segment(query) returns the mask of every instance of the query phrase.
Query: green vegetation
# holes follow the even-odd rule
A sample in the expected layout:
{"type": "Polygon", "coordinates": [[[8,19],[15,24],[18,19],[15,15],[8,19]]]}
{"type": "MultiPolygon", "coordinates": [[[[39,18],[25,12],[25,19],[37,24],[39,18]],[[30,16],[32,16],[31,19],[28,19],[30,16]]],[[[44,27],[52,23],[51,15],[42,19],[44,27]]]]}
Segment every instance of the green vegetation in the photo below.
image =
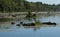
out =
{"type": "Polygon", "coordinates": [[[27,15],[26,18],[27,19],[30,21],[33,19],[36,20],[36,14],[34,14],[30,11],[29,10],[27,15]]]}
{"type": "Polygon", "coordinates": [[[40,20],[36,20],[36,14],[31,14],[33,13],[29,11],[27,16],[26,17],[30,22],[33,18],[34,19],[35,25],[35,26],[39,26],[43,24],[40,22],[38,21],[40,20]]]}
{"type": "Polygon", "coordinates": [[[60,4],[58,5],[53,4],[53,5],[44,4],[41,2],[29,2],[25,0],[0,0],[0,12],[23,12],[30,11],[28,10],[35,12],[33,11],[38,11],[36,12],[41,11],[60,11],[60,4]]]}
{"type": "Polygon", "coordinates": [[[8,18],[0,18],[0,22],[5,22],[12,21],[14,19],[8,18]]]}
{"type": "Polygon", "coordinates": [[[43,24],[41,22],[38,22],[34,23],[38,26],[43,24]]]}

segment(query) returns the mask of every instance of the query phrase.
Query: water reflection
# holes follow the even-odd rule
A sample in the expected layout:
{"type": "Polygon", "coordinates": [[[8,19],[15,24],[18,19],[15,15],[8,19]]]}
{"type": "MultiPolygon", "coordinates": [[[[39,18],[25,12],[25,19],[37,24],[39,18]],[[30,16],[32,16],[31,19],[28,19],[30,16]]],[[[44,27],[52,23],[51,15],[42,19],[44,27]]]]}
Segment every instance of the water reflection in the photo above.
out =
{"type": "Polygon", "coordinates": [[[60,37],[59,33],[60,35],[60,15],[56,14],[51,14],[49,15],[37,15],[37,17],[36,18],[26,19],[25,18],[20,20],[15,21],[17,20],[9,22],[0,22],[0,36],[3,37],[13,37],[11,36],[15,37],[57,37],[55,36],[60,37]],[[28,23],[34,23],[38,21],[39,22],[49,22],[49,21],[53,23],[54,22],[58,24],[56,25],[42,25],[28,26],[24,26],[21,24],[19,23],[22,22],[27,24],[28,23]],[[18,24],[20,24],[20,26],[15,26],[18,24]],[[14,24],[11,24],[11,22],[14,22],[14,24]],[[59,27],[58,28],[58,26],[59,26],[59,27]],[[5,31],[6,31],[6,32],[5,33],[5,31]],[[29,36],[27,36],[27,35],[28,35],[29,36]]]}
{"type": "MultiPolygon", "coordinates": [[[[48,21],[53,22],[59,23],[59,15],[54,14],[50,14],[48,15],[36,15],[40,17],[32,18],[27,18],[26,20],[26,18],[23,20],[22,20],[14,21],[15,24],[13,25],[12,26],[11,22],[1,22],[0,25],[0,29],[15,29],[16,28],[16,24],[20,24],[20,21],[21,21],[25,23],[29,23],[42,22],[50,22],[48,21]]],[[[35,31],[41,28],[42,26],[42,25],[38,26],[40,25],[37,25],[33,27],[31,26],[26,27],[22,26],[22,27],[27,28],[31,28],[35,31]],[[39,27],[36,27],[37,26],[39,27]]],[[[54,26],[52,25],[48,25],[50,26],[56,27],[55,26],[54,24],[54,26]]],[[[45,26],[47,26],[47,25],[43,25],[45,26]]],[[[20,28],[21,28],[21,27],[20,26],[20,28]]]]}
{"type": "Polygon", "coordinates": [[[15,25],[11,25],[10,22],[5,23],[7,22],[3,23],[5,24],[0,24],[0,31],[12,31],[22,28],[29,30],[27,29],[33,29],[33,31],[41,30],[39,29],[42,27],[55,27],[57,25],[46,25],[34,26],[16,26],[16,23],[15,25]]]}

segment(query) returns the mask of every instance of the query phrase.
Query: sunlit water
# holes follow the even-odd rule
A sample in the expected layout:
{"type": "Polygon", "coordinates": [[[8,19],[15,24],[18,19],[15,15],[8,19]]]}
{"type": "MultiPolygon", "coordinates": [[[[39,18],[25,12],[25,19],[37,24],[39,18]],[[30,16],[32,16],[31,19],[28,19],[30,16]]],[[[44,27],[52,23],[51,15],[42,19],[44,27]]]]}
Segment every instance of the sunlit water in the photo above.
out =
{"type": "MultiPolygon", "coordinates": [[[[35,20],[39,20],[41,22],[54,22],[58,24],[55,26],[51,25],[53,26],[45,25],[38,27],[27,27],[19,26],[19,27],[15,25],[17,24],[21,21],[15,21],[16,24],[12,25],[11,22],[0,23],[0,37],[60,37],[60,15],[56,14],[55,15],[51,14],[53,15],[38,15],[39,17],[35,20]]],[[[26,23],[27,22],[28,22],[30,21],[26,20],[20,20],[26,23]]],[[[32,21],[29,22],[33,22],[35,21],[33,19],[32,21]]]]}

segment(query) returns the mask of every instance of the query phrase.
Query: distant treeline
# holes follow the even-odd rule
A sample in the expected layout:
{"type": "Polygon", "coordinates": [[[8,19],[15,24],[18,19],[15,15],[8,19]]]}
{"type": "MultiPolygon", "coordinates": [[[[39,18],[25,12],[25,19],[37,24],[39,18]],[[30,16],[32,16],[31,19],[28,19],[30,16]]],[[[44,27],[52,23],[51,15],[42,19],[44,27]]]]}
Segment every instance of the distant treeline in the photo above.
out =
{"type": "Polygon", "coordinates": [[[56,5],[55,4],[51,5],[47,4],[43,4],[42,2],[29,2],[25,0],[0,0],[0,12],[22,12],[31,11],[35,12],[34,11],[40,12],[38,11],[60,11],[60,4],[56,5]]]}

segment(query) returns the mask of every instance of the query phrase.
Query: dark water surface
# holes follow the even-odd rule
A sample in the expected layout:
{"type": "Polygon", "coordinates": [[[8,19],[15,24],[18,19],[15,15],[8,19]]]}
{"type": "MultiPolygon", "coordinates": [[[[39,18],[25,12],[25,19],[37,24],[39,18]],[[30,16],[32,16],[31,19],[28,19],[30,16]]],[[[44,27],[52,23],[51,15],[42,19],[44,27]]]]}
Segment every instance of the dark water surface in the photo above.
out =
{"type": "MultiPolygon", "coordinates": [[[[17,21],[14,22],[17,24],[12,25],[10,22],[0,23],[0,37],[60,37],[60,14],[53,14],[49,15],[36,15],[39,16],[36,20],[39,20],[41,22],[54,22],[58,24],[56,26],[52,25],[42,25],[38,27],[27,27],[19,26],[19,27],[15,25],[18,24],[20,21],[15,22],[17,21]]],[[[28,22],[30,21],[26,20],[22,20],[22,21],[27,22],[28,22]]],[[[30,22],[34,22],[33,20],[31,21],[30,22]]]]}

